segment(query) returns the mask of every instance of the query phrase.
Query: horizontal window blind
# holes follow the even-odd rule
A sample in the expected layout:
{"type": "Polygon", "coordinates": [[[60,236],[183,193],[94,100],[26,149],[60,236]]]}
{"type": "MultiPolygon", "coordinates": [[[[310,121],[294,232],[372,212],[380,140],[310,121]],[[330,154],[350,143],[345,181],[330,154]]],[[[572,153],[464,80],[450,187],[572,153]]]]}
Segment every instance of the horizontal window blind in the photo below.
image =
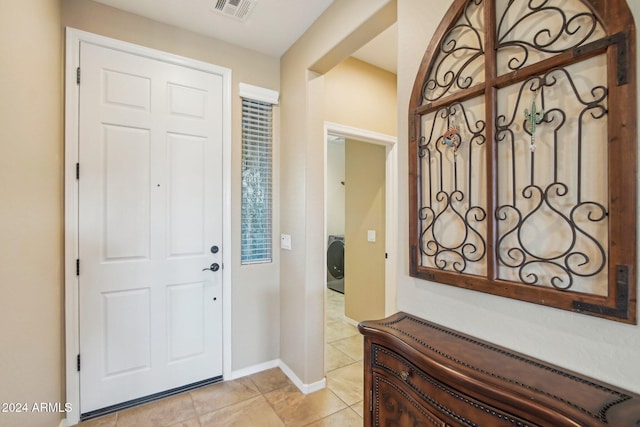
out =
{"type": "Polygon", "coordinates": [[[242,182],[241,235],[241,264],[261,263],[271,262],[272,258],[272,104],[245,98],[242,98],[242,182]]]}

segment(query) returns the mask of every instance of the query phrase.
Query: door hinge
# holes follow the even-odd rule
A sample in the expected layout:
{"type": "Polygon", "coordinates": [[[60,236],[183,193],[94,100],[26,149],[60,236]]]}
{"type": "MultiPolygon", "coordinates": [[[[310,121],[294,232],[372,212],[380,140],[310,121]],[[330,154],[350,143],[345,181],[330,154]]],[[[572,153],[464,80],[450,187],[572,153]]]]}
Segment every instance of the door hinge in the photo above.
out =
{"type": "Polygon", "coordinates": [[[388,259],[388,253],[385,252],[385,259],[388,259]]]}
{"type": "Polygon", "coordinates": [[[76,81],[79,86],[80,83],[80,78],[81,74],[80,67],[77,67],[76,74],[76,81]]]}
{"type": "Polygon", "coordinates": [[[79,276],[80,272],[80,263],[79,259],[76,259],[76,275],[79,276]]]}
{"type": "Polygon", "coordinates": [[[79,163],[76,163],[76,180],[79,180],[80,168],[79,163]]]}
{"type": "Polygon", "coordinates": [[[81,366],[81,361],[80,354],[78,354],[77,357],[76,361],[77,363],[77,372],[80,372],[81,366]]]}

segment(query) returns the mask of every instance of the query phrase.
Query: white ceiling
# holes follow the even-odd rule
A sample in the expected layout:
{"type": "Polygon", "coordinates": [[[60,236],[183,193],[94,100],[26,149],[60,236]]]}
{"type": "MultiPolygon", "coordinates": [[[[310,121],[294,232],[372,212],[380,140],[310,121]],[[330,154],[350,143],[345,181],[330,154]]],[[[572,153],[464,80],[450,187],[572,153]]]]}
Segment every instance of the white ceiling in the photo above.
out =
{"type": "MultiPolygon", "coordinates": [[[[335,0],[256,0],[248,19],[242,21],[216,12],[214,8],[217,0],[94,0],[100,3],[155,20],[260,52],[271,56],[280,57],[331,4],[335,0]]],[[[397,30],[394,25],[354,55],[359,59],[395,73],[396,63],[397,30]]]]}

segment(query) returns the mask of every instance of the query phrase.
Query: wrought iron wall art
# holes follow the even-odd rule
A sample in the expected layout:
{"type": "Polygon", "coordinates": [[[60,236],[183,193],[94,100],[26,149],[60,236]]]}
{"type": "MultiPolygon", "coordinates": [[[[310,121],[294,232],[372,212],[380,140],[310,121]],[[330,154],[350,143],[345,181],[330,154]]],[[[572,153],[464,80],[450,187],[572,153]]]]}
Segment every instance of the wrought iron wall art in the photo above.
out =
{"type": "Polygon", "coordinates": [[[415,277],[630,323],[636,323],[636,133],[635,28],[626,0],[455,0],[427,50],[413,90],[410,108],[410,224],[411,274],[415,277]]]}
{"type": "Polygon", "coordinates": [[[483,120],[471,120],[462,103],[454,103],[437,110],[433,116],[428,137],[422,135],[418,149],[420,158],[424,160],[426,176],[425,185],[427,191],[423,200],[419,215],[422,226],[420,237],[420,250],[426,262],[442,270],[453,270],[459,272],[469,272],[469,263],[480,263],[485,261],[486,245],[484,234],[487,214],[482,202],[471,189],[473,188],[474,167],[478,168],[478,160],[481,156],[474,155],[474,150],[483,150],[485,141],[484,133],[486,125],[483,120]],[[438,132],[439,127],[447,130],[443,134],[438,132]],[[456,120],[457,115],[463,120],[456,120]],[[469,137],[463,139],[462,134],[469,137]]]}
{"type": "Polygon", "coordinates": [[[571,1],[566,3],[548,0],[505,0],[496,2],[499,18],[496,34],[498,53],[504,55],[506,71],[515,71],[543,58],[558,54],[582,45],[596,36],[602,37],[604,33],[599,26],[597,16],[588,9],[578,7],[574,9],[571,1]],[[546,23],[542,27],[541,22],[546,23]]]}
{"type": "Polygon", "coordinates": [[[483,0],[470,0],[464,9],[463,15],[455,25],[448,29],[439,45],[439,58],[430,75],[425,81],[422,88],[422,93],[425,100],[430,101],[435,101],[458,90],[467,89],[473,85],[482,82],[482,67],[484,52],[483,30],[484,20],[482,13],[483,0]]]}
{"type": "MultiPolygon", "coordinates": [[[[556,68],[540,76],[533,76],[520,85],[514,107],[509,117],[499,113],[496,120],[496,140],[498,144],[507,144],[511,156],[498,156],[498,162],[505,162],[510,175],[510,187],[497,192],[510,194],[509,202],[498,205],[495,214],[498,224],[498,241],[496,253],[500,267],[517,270],[517,277],[522,283],[549,286],[564,290],[575,289],[575,278],[596,276],[604,271],[608,253],[599,239],[606,235],[608,211],[601,202],[584,199],[581,189],[593,171],[585,171],[583,167],[584,149],[582,128],[587,115],[594,120],[606,121],[607,108],[606,101],[607,90],[603,85],[590,88],[587,99],[578,90],[566,68],[556,68]],[[548,151],[544,165],[551,170],[547,179],[536,176],[535,134],[539,127],[547,127],[548,151]],[[570,87],[575,108],[569,114],[549,101],[545,104],[545,89],[552,89],[557,86],[570,87]],[[515,127],[530,135],[530,155],[517,155],[515,127]],[[515,126],[527,94],[534,94],[530,109],[525,109],[523,126],[515,126]],[[575,162],[575,175],[562,178],[560,168],[571,160],[575,162]],[[537,235],[544,229],[554,231],[554,236],[540,241],[537,235]],[[574,116],[577,110],[577,131],[568,128],[571,123],[566,116],[574,116]],[[518,168],[525,167],[528,162],[529,174],[518,174],[518,168]],[[542,109],[538,111],[536,104],[537,94],[541,94],[542,109]],[[560,158],[560,144],[565,149],[565,159],[560,158]]],[[[592,287],[583,287],[582,292],[599,293],[592,287]]],[[[606,276],[601,279],[606,282],[606,276]]]]}

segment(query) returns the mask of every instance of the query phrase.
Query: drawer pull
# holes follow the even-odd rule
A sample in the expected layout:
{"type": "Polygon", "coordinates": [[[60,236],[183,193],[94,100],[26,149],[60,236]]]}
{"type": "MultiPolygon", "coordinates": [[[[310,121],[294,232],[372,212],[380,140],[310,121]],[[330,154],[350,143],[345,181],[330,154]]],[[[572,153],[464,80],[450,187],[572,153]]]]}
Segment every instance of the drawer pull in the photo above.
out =
{"type": "Polygon", "coordinates": [[[407,381],[408,377],[409,377],[410,373],[406,371],[401,371],[400,374],[400,376],[403,381],[407,381]]]}

